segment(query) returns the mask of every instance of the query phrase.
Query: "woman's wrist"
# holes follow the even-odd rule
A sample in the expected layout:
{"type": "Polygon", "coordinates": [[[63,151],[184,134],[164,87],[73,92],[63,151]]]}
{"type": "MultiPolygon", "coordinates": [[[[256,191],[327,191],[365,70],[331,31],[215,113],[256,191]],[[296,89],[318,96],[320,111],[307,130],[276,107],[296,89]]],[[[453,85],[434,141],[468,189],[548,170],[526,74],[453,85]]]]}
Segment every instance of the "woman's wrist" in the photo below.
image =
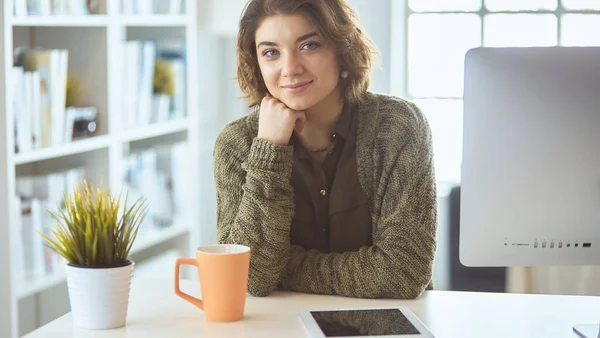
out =
{"type": "Polygon", "coordinates": [[[288,172],[291,174],[293,159],[293,147],[288,145],[285,146],[277,145],[269,141],[259,138],[254,138],[250,149],[250,153],[245,163],[246,170],[251,169],[258,169],[279,172],[288,172]]]}

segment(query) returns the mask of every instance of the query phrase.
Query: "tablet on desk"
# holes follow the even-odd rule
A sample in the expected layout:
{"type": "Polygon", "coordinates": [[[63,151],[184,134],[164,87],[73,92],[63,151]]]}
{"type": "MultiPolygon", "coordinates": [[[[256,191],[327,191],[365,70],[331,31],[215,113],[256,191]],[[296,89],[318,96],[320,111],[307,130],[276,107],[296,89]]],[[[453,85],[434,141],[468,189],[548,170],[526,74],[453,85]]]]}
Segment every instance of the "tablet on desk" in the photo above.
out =
{"type": "Polygon", "coordinates": [[[414,337],[423,338],[434,338],[424,325],[408,307],[395,307],[393,308],[372,308],[350,309],[322,310],[306,310],[300,311],[299,315],[309,336],[314,338],[345,337],[363,337],[367,336],[376,337],[395,338],[393,337],[404,338],[414,337]]]}

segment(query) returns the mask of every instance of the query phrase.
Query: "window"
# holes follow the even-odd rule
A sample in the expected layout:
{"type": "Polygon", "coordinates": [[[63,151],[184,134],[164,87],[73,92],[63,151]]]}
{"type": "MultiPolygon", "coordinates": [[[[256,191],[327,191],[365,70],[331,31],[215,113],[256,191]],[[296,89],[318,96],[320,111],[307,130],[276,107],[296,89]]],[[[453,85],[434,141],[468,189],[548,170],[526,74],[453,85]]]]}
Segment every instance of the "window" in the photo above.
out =
{"type": "Polygon", "coordinates": [[[596,0],[406,0],[402,1],[394,0],[392,4],[392,22],[396,22],[392,32],[392,58],[396,64],[392,66],[393,74],[404,74],[392,84],[392,93],[415,102],[423,111],[429,120],[433,136],[437,178],[440,183],[457,184],[460,180],[460,166],[462,155],[462,107],[464,56],[469,49],[481,46],[505,47],[550,46],[600,46],[600,10],[600,1],[596,0]]]}

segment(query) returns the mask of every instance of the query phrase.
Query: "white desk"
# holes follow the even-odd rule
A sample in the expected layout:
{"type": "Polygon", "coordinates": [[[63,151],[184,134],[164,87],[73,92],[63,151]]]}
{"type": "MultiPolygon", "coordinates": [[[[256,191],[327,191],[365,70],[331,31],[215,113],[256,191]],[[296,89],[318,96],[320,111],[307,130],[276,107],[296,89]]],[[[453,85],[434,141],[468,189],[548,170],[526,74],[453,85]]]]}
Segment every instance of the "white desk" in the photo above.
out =
{"type": "MultiPolygon", "coordinates": [[[[25,336],[31,338],[69,337],[112,338],[120,337],[135,338],[172,337],[229,337],[233,338],[272,337],[306,337],[297,315],[298,310],[304,308],[316,309],[352,307],[409,306],[437,338],[452,337],[460,338],[479,337],[578,337],[572,330],[572,325],[597,323],[600,318],[600,297],[529,295],[437,291],[429,291],[416,300],[371,300],[302,294],[289,292],[276,292],[265,298],[248,297],[243,321],[232,323],[206,323],[202,312],[174,294],[172,280],[134,280],[131,292],[127,326],[120,329],[101,331],[88,331],[73,328],[70,313],[25,336]]],[[[199,295],[198,281],[182,281],[181,288],[194,295],[199,295]]]]}

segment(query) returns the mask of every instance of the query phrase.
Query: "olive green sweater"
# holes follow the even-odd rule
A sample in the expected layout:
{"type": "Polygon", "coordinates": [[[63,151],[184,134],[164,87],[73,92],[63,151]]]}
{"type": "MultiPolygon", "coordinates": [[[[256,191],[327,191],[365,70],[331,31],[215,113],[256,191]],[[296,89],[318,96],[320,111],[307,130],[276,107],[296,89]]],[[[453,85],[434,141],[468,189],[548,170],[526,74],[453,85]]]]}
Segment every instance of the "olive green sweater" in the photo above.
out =
{"type": "Polygon", "coordinates": [[[373,245],[354,252],[336,253],[323,253],[290,244],[290,227],[294,213],[293,190],[290,182],[293,159],[293,146],[278,146],[257,137],[259,116],[257,111],[227,125],[217,138],[214,154],[214,170],[217,192],[217,238],[219,243],[233,243],[250,246],[251,252],[248,291],[253,296],[265,296],[278,286],[294,291],[368,298],[417,298],[431,282],[433,261],[436,248],[437,204],[430,128],[423,114],[414,104],[398,98],[366,92],[358,107],[357,158],[359,181],[367,196],[372,216],[372,231],[373,245]]]}

